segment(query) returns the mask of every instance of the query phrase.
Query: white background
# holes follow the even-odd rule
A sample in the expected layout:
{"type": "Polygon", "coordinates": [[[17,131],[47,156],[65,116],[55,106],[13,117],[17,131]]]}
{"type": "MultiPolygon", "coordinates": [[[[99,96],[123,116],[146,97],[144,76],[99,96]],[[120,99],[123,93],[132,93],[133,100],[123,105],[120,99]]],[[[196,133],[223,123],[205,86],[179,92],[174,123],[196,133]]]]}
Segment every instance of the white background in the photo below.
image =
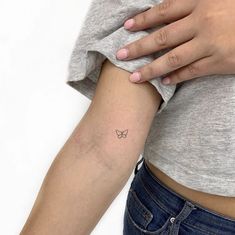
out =
{"type": "MultiPolygon", "coordinates": [[[[19,233],[30,211],[44,177],[53,159],[85,112],[91,101],[65,83],[69,58],[83,20],[89,5],[91,1],[71,0],[67,1],[53,0],[0,0],[0,133],[0,235],[15,235],[19,233]]],[[[122,235],[124,209],[128,189],[133,173],[126,186],[109,208],[91,235],[122,235]]]]}

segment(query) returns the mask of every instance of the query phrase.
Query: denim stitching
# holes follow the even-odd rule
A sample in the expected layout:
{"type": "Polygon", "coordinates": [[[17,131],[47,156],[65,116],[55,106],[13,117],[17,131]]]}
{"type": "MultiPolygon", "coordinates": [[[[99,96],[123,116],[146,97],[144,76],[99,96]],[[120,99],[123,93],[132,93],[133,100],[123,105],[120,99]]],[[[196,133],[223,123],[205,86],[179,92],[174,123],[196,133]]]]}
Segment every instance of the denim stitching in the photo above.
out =
{"type": "Polygon", "coordinates": [[[149,231],[142,228],[137,225],[130,214],[128,208],[127,209],[127,216],[131,223],[131,225],[135,226],[138,230],[146,234],[150,234],[155,235],[160,233],[158,232],[162,232],[167,226],[169,222],[170,217],[168,218],[162,227],[154,231],[149,231]]]}
{"type": "Polygon", "coordinates": [[[173,216],[176,216],[175,212],[169,210],[160,202],[156,201],[154,196],[149,189],[146,188],[146,185],[141,178],[139,178],[141,182],[140,182],[145,189],[146,191],[155,203],[165,212],[173,216]]]}
{"type": "Polygon", "coordinates": [[[217,234],[206,231],[199,227],[195,225],[189,224],[191,223],[183,222],[182,221],[181,225],[185,225],[184,224],[192,228],[195,228],[199,230],[204,233],[208,234],[209,235],[219,235],[217,234]]]}
{"type": "Polygon", "coordinates": [[[149,214],[150,218],[148,219],[145,217],[144,216],[142,213],[142,211],[140,211],[138,207],[136,208],[141,215],[145,221],[145,222],[149,223],[147,225],[150,223],[153,217],[153,215],[149,209],[142,203],[138,197],[138,196],[135,191],[131,188],[129,189],[131,190],[129,190],[131,194],[131,195],[134,199],[135,201],[136,199],[137,203],[139,203],[142,208],[149,214]]]}

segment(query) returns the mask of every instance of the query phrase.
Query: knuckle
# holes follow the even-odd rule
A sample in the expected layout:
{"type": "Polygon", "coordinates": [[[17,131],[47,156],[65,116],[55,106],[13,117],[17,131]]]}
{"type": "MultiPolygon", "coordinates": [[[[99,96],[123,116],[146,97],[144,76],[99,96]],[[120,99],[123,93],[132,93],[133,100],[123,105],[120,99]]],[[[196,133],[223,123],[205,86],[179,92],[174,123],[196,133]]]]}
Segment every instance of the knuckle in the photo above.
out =
{"type": "Polygon", "coordinates": [[[139,14],[139,17],[136,18],[136,21],[138,25],[142,25],[141,26],[146,24],[147,22],[147,12],[143,12],[140,16],[139,14]]]}
{"type": "Polygon", "coordinates": [[[159,45],[163,47],[166,46],[168,37],[167,31],[165,29],[161,29],[155,34],[154,39],[156,45],[159,45]]]}
{"type": "Polygon", "coordinates": [[[213,21],[214,17],[216,17],[214,13],[209,11],[207,12],[203,15],[203,20],[207,22],[209,22],[213,21]]]}
{"type": "Polygon", "coordinates": [[[165,18],[163,17],[166,17],[168,9],[169,9],[172,4],[174,0],[166,0],[164,1],[158,5],[158,13],[161,17],[165,18]]]}
{"type": "Polygon", "coordinates": [[[173,51],[172,51],[168,53],[167,58],[167,63],[169,67],[174,67],[172,68],[180,67],[182,63],[181,64],[181,60],[179,56],[173,51]]]}
{"type": "Polygon", "coordinates": [[[191,76],[197,76],[199,74],[199,70],[198,66],[197,66],[194,64],[190,64],[187,68],[190,75],[191,76]]]}

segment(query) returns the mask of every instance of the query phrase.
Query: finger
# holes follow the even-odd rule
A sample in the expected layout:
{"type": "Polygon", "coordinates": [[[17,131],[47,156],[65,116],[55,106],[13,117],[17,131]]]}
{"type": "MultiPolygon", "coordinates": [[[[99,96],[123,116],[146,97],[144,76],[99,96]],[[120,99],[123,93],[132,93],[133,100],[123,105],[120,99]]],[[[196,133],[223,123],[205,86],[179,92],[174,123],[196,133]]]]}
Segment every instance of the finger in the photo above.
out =
{"type": "Polygon", "coordinates": [[[208,55],[207,47],[202,45],[204,44],[199,40],[196,38],[177,47],[155,60],[151,63],[139,69],[130,76],[130,80],[136,81],[140,82],[144,81],[149,80],[157,76],[161,76],[168,73],[176,70],[182,67],[192,63],[195,61],[208,55]]]}
{"type": "Polygon", "coordinates": [[[162,80],[163,85],[164,84],[171,85],[179,83],[184,81],[203,76],[209,75],[215,73],[209,68],[212,68],[212,61],[211,56],[207,56],[186,66],[175,71],[170,74],[162,80]],[[166,82],[163,82],[168,80],[170,82],[164,83],[166,82]]]}
{"type": "Polygon", "coordinates": [[[132,31],[137,31],[148,28],[165,23],[172,22],[185,16],[189,15],[193,10],[197,1],[193,0],[166,0],[161,3],[154,6],[148,10],[145,11],[139,14],[128,20],[124,23],[124,28],[129,30],[132,31]]]}
{"type": "Polygon", "coordinates": [[[117,53],[117,58],[123,60],[127,60],[150,54],[163,49],[171,47],[176,46],[192,39],[195,35],[196,30],[194,26],[193,22],[190,16],[189,16],[182,19],[172,23],[159,29],[152,33],[142,38],[127,45],[121,49],[117,53]]]}

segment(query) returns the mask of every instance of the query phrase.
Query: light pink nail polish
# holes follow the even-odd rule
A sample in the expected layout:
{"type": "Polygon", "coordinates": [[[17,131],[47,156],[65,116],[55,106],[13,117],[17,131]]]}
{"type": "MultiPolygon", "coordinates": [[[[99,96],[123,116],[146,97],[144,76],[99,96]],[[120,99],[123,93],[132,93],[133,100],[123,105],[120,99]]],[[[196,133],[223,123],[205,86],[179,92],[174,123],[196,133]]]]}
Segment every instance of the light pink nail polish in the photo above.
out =
{"type": "Polygon", "coordinates": [[[135,19],[130,19],[126,21],[124,25],[125,30],[126,29],[129,29],[134,26],[135,21],[133,20],[135,19]]]}
{"type": "Polygon", "coordinates": [[[128,50],[126,49],[120,49],[117,53],[117,55],[116,53],[117,58],[121,60],[122,59],[124,59],[128,57],[128,50]]]}
{"type": "Polygon", "coordinates": [[[136,82],[140,81],[141,77],[141,76],[140,72],[134,72],[134,73],[130,75],[130,79],[132,82],[136,82]]]}

